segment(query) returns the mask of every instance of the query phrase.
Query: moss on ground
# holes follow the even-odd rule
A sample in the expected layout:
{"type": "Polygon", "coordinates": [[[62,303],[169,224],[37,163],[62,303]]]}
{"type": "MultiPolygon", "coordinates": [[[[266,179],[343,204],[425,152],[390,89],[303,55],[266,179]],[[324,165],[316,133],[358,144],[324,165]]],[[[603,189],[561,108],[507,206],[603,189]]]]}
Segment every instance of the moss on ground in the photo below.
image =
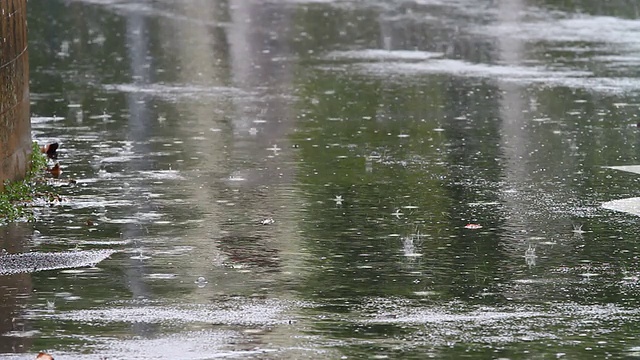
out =
{"type": "Polygon", "coordinates": [[[42,154],[40,148],[36,142],[34,142],[30,159],[30,165],[27,173],[24,179],[20,181],[5,181],[4,186],[4,191],[0,193],[0,224],[10,222],[24,220],[28,221],[34,219],[34,214],[32,208],[33,203],[37,199],[50,196],[51,194],[44,190],[47,186],[44,176],[47,163],[47,159],[46,155],[42,154]]]}

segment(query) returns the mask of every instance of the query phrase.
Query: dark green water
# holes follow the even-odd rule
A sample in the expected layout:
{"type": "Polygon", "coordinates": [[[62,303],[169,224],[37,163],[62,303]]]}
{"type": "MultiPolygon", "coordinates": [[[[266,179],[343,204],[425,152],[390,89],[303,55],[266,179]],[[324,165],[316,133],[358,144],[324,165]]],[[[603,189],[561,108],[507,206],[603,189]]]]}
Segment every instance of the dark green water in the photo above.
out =
{"type": "Polygon", "coordinates": [[[610,201],[640,196],[638,174],[606,167],[640,164],[638,117],[640,102],[640,15],[632,2],[474,1],[88,1],[31,0],[29,22],[33,135],[40,143],[60,141],[61,180],[77,179],[77,186],[61,188],[62,204],[37,209],[37,221],[3,227],[2,247],[10,253],[59,253],[66,260],[12,274],[0,276],[0,354],[9,359],[31,359],[42,349],[60,359],[364,358],[519,359],[635,358],[640,356],[640,275],[637,216],[640,199],[617,204],[610,201]]]}

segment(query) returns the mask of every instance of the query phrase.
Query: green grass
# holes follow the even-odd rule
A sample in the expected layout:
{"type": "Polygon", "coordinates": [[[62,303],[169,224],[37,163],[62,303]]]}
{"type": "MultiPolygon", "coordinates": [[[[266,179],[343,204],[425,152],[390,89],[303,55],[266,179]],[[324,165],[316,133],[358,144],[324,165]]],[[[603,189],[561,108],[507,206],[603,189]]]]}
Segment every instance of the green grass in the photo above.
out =
{"type": "Polygon", "coordinates": [[[37,143],[34,141],[30,158],[30,166],[24,179],[20,181],[5,181],[4,186],[4,190],[0,195],[0,224],[5,223],[23,220],[34,220],[32,205],[35,199],[41,198],[46,196],[44,191],[45,186],[44,173],[47,163],[46,155],[42,154],[37,143]]]}

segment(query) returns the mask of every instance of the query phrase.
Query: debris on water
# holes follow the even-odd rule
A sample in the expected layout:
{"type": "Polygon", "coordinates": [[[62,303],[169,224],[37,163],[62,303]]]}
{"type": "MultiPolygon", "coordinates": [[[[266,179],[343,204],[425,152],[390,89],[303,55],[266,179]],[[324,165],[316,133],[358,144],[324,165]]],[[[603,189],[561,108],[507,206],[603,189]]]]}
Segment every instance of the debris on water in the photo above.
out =
{"type": "Polygon", "coordinates": [[[342,205],[343,200],[344,200],[342,196],[340,195],[336,195],[334,199],[332,199],[336,204],[337,205],[342,205]]]}
{"type": "Polygon", "coordinates": [[[270,225],[276,222],[275,221],[273,218],[268,218],[261,220],[260,224],[261,223],[263,225],[270,225]]]}
{"type": "Polygon", "coordinates": [[[391,215],[397,217],[395,218],[400,219],[404,214],[399,210],[401,209],[396,209],[395,212],[391,213],[391,215]]]}
{"type": "Polygon", "coordinates": [[[465,229],[473,229],[471,230],[477,229],[481,229],[483,225],[470,223],[464,226],[465,229]]]}

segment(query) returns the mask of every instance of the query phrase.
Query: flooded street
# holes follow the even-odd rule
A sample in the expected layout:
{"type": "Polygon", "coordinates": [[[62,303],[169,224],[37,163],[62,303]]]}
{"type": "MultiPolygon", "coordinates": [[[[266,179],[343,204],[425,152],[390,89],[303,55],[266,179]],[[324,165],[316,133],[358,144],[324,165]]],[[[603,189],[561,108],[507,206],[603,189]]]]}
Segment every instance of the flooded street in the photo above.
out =
{"type": "Polygon", "coordinates": [[[640,358],[640,249],[638,243],[640,204],[640,6],[630,2],[526,0],[499,1],[163,0],[29,0],[32,135],[39,143],[60,142],[58,161],[63,172],[54,184],[63,198],[59,204],[36,207],[36,221],[0,226],[0,353],[1,358],[31,360],[41,350],[59,359],[356,359],[413,358],[534,359],[640,358]]]}

